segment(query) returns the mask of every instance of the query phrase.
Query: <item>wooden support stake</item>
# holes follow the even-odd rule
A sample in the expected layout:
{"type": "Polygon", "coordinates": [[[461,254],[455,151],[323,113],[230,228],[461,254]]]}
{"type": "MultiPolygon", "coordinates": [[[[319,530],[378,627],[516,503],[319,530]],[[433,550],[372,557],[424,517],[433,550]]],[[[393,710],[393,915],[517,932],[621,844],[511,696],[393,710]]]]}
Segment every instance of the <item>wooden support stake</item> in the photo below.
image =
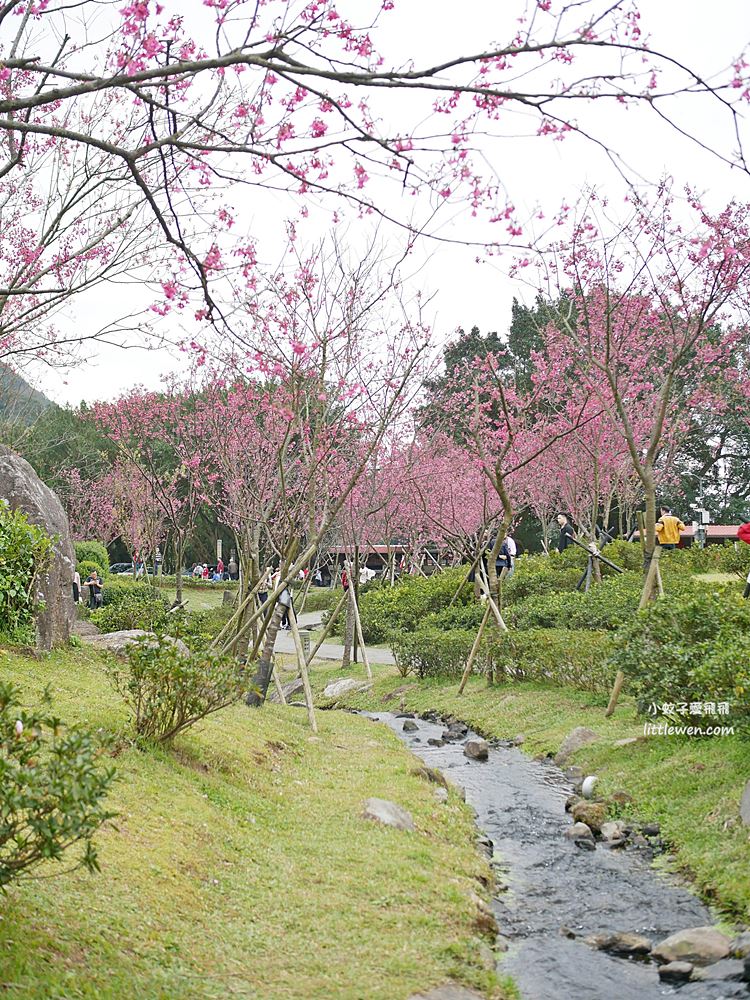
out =
{"type": "Polygon", "coordinates": [[[372,674],[363,635],[356,596],[354,594],[353,607],[355,618],[355,629],[359,639],[363,662],[365,667],[368,680],[372,680],[372,674]]]}
{"type": "Polygon", "coordinates": [[[275,661],[272,670],[272,678],[281,704],[287,705],[287,700],[279,676],[275,663],[275,661]]]}
{"type": "Polygon", "coordinates": [[[305,657],[295,614],[291,604],[288,610],[288,618],[294,641],[297,656],[299,672],[302,678],[308,717],[312,731],[317,734],[318,730],[314,710],[313,699],[305,657]]]}
{"type": "Polygon", "coordinates": [[[347,594],[345,592],[340,598],[335,608],[331,613],[324,629],[315,646],[307,659],[307,664],[310,665],[318,650],[329,634],[333,626],[334,620],[339,613],[347,598],[347,594]]]}
{"type": "Polygon", "coordinates": [[[474,661],[480,646],[482,637],[491,611],[491,605],[488,603],[486,608],[468,658],[461,680],[458,690],[458,694],[461,695],[470,676],[474,661]]]}

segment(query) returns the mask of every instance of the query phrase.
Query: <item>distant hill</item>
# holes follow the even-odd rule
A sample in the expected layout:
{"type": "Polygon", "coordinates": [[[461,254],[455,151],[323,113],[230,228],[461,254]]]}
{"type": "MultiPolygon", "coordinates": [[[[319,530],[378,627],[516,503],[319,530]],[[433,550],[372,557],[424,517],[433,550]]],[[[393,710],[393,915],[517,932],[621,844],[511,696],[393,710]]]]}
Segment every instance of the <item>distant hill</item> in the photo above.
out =
{"type": "Polygon", "coordinates": [[[33,388],[20,376],[5,365],[0,362],[0,421],[27,426],[31,425],[43,411],[54,405],[44,394],[33,388]]]}

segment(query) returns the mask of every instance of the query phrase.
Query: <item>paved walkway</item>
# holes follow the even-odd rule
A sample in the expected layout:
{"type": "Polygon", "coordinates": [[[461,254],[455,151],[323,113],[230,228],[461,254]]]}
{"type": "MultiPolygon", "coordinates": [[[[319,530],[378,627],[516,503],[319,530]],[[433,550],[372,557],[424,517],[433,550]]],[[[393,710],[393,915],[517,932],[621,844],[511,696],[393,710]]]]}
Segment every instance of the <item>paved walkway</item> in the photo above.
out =
{"type": "MultiPolygon", "coordinates": [[[[342,644],[332,643],[323,643],[317,653],[315,659],[330,660],[342,660],[344,649],[342,644]]],[[[275,652],[295,655],[294,643],[291,632],[279,630],[274,647],[275,652]]],[[[370,662],[380,664],[394,664],[395,660],[391,649],[367,647],[367,654],[370,662]]],[[[321,613],[317,612],[301,613],[298,619],[299,624],[302,629],[311,627],[313,630],[321,627],[321,613]]],[[[357,658],[361,663],[361,653],[357,658]]]]}

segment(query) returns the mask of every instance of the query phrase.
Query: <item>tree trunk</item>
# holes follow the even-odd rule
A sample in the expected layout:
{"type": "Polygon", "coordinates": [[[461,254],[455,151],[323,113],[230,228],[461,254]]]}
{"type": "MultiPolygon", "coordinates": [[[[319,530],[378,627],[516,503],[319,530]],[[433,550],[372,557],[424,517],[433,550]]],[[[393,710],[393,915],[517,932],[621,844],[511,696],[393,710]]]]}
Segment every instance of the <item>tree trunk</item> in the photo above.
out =
{"type": "Polygon", "coordinates": [[[183,587],[182,568],[184,549],[184,543],[182,533],[178,531],[175,536],[175,554],[176,564],[175,568],[176,592],[175,603],[179,605],[183,599],[183,587]]]}
{"type": "Polygon", "coordinates": [[[253,679],[253,688],[246,697],[246,703],[252,707],[260,707],[265,700],[272,674],[273,664],[273,653],[277,635],[283,615],[284,607],[277,601],[273,614],[266,633],[262,654],[259,660],[255,675],[253,679]]]}
{"type": "Polygon", "coordinates": [[[353,606],[353,586],[351,580],[347,592],[346,613],[344,643],[344,650],[342,660],[342,670],[348,670],[350,666],[352,648],[353,644],[355,627],[355,618],[353,606]]]}

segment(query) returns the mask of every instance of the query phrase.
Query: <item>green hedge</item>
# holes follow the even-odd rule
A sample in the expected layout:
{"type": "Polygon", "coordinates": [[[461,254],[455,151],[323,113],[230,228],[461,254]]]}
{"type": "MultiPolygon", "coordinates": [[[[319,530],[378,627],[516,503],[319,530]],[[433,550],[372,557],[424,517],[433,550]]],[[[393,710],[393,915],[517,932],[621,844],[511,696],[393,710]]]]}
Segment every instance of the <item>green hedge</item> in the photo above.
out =
{"type": "MultiPolygon", "coordinates": [[[[365,641],[373,643],[388,641],[396,632],[413,632],[429,613],[439,611],[447,607],[467,571],[467,566],[442,571],[426,578],[420,577],[405,577],[392,587],[379,581],[374,585],[370,584],[360,598],[360,614],[365,641]]],[[[456,602],[459,606],[474,602],[472,585],[467,583],[463,588],[456,602]]]]}
{"type": "Polygon", "coordinates": [[[167,621],[167,613],[170,607],[169,602],[151,589],[144,586],[140,590],[134,588],[128,593],[123,593],[115,603],[110,603],[92,612],[89,619],[103,632],[136,629],[143,629],[147,631],[159,631],[165,628],[167,621]]]}
{"type": "MultiPolygon", "coordinates": [[[[750,719],[750,603],[719,589],[710,592],[705,587],[695,593],[656,601],[640,612],[615,637],[611,662],[613,670],[622,670],[626,676],[628,690],[635,694],[640,712],[648,714],[652,706],[730,702],[730,721],[747,728],[750,719]]],[[[702,720],[690,717],[685,721],[700,725],[702,720]]],[[[675,710],[675,715],[685,714],[675,710]]]]}
{"type": "Polygon", "coordinates": [[[457,629],[446,631],[439,627],[424,626],[413,632],[401,632],[392,637],[391,646],[399,673],[403,676],[414,674],[420,678],[431,677],[460,677],[464,668],[477,632],[457,629]]]}

